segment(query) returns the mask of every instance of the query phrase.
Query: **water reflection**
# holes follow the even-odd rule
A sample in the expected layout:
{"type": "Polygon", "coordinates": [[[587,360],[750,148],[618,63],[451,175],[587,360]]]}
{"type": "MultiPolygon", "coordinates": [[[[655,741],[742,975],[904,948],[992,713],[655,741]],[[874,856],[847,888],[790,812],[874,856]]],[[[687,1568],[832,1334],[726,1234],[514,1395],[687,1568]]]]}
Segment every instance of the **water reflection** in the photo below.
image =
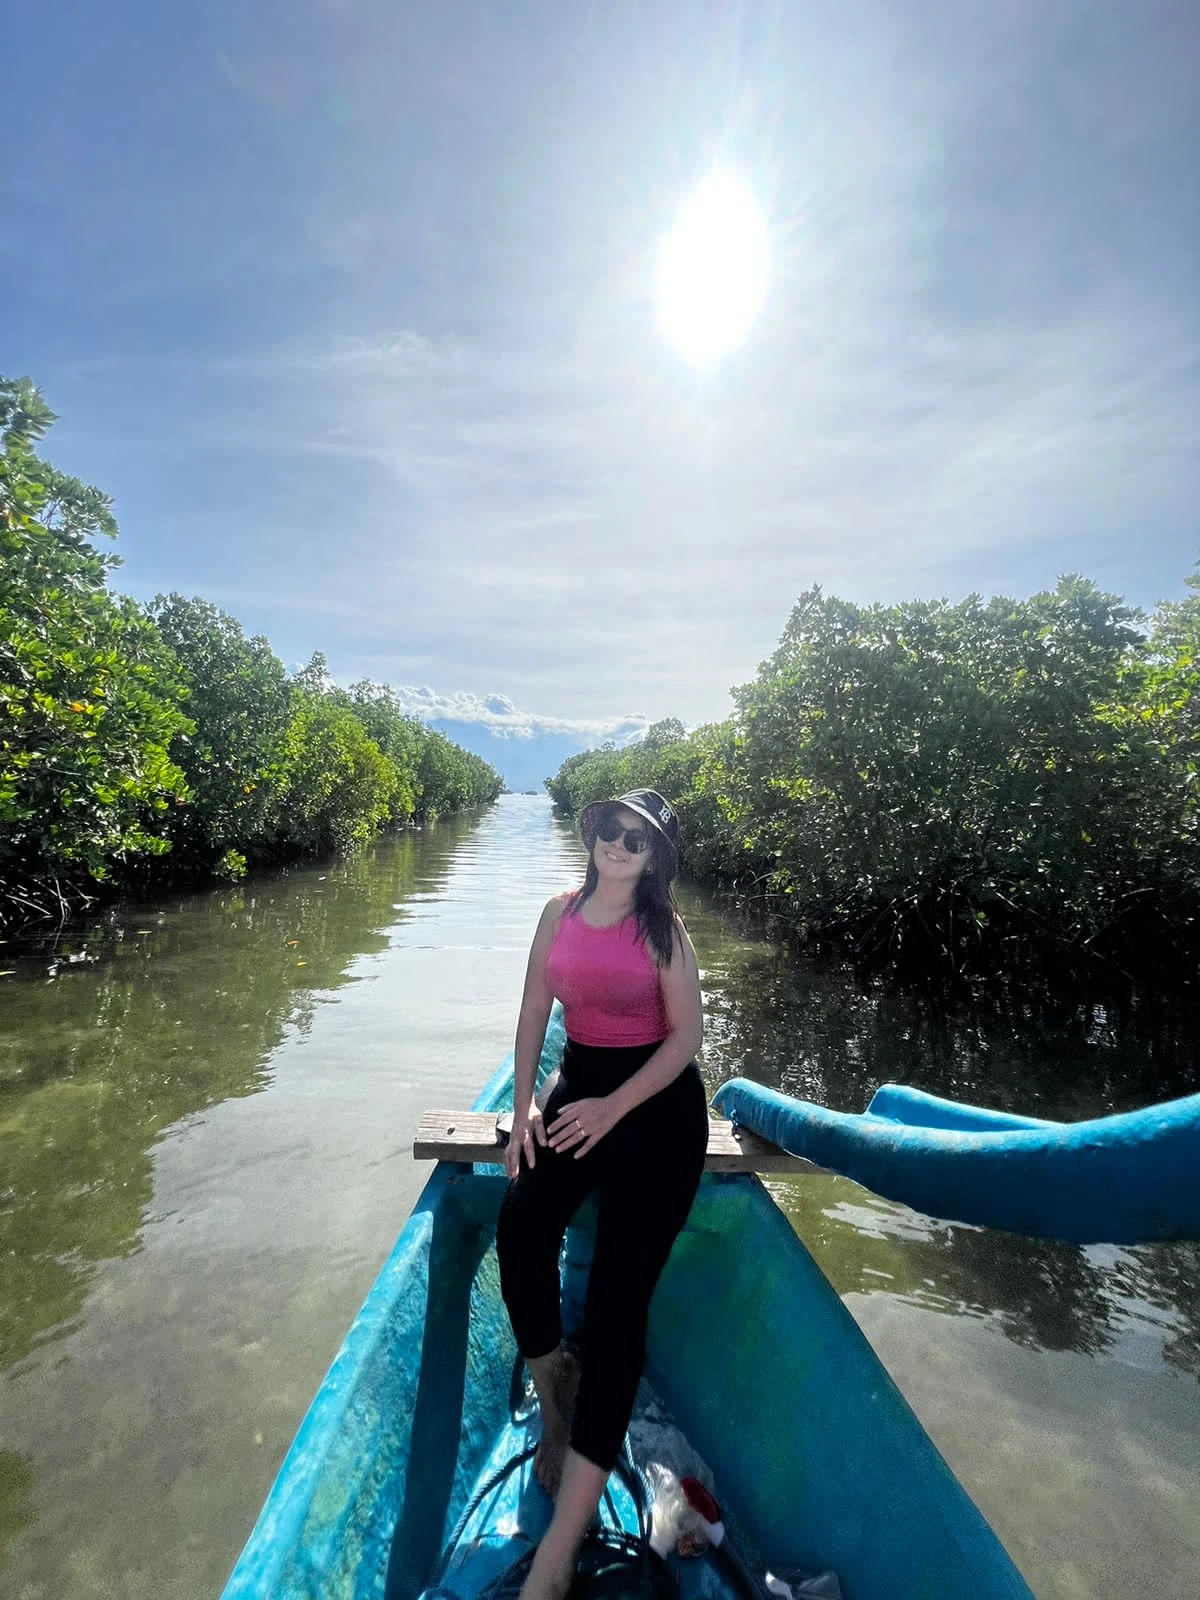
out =
{"type": "MultiPolygon", "coordinates": [[[[509,1046],[527,945],[544,897],[578,877],[580,849],[542,800],[508,797],[490,813],[384,843],[354,861],[227,890],[128,907],[45,946],[5,947],[0,1018],[0,1588],[12,1593],[194,1600],[217,1593],[307,1402],[425,1176],[405,1151],[417,1114],[432,1104],[463,1104],[509,1046]]],[[[1182,1457],[1200,1424],[1200,1253],[1195,1245],[1080,1251],[931,1221],[832,1178],[773,1184],[778,1201],[864,1325],[985,1511],[1027,1551],[1026,1571],[1045,1600],[1187,1589],[1190,1516],[1182,1457]],[[1102,1523],[1130,1581],[1083,1583],[1043,1551],[1102,1523]],[[1157,1528],[1138,1583],[1128,1529],[1157,1528]],[[1091,1387],[1123,1397],[1115,1415],[1094,1416],[1091,1387]],[[994,1407],[1008,1419],[998,1448],[994,1407]]],[[[1195,1003],[1099,993],[1053,1004],[1035,994],[945,997],[889,986],[774,949],[738,913],[697,891],[683,895],[705,977],[710,1083],[741,1072],[844,1109],[860,1109],[879,1082],[892,1077],[970,1099],[1073,1117],[1194,1087],[1195,1003]]]]}
{"type": "Polygon", "coordinates": [[[1200,1379],[1200,1241],[1189,1241],[1112,1251],[1108,1266],[1108,1281],[1119,1308],[1120,1326],[1127,1335],[1134,1325],[1153,1325],[1161,1334],[1161,1355],[1171,1364],[1200,1379]]]}
{"type": "MultiPolygon", "coordinates": [[[[1031,988],[949,993],[863,976],[844,963],[805,959],[763,942],[750,922],[695,895],[686,896],[688,920],[704,966],[707,1066],[714,1083],[739,1074],[840,1110],[861,1111],[882,1081],[899,1081],[969,1102],[1073,1120],[1197,1091],[1200,1081],[1194,1041],[1200,1031],[1200,1007],[1193,996],[1166,997],[1130,988],[1040,994],[1031,988]]],[[[985,1319],[1018,1346],[1093,1355],[1130,1349],[1132,1328],[1142,1349],[1191,1374],[1200,1370],[1200,1278],[1196,1243],[1158,1245],[1120,1251],[1039,1241],[924,1218],[833,1177],[771,1183],[772,1192],[841,1295],[886,1294],[947,1316],[985,1319]]]]}
{"type": "Polygon", "coordinates": [[[950,992],[860,975],[847,965],[800,956],[754,937],[753,926],[711,914],[697,897],[688,909],[698,949],[710,956],[706,972],[706,1052],[726,1076],[743,1075],[840,1110],[861,1111],[880,1082],[897,1081],[984,1105],[1069,1121],[1196,1092],[1200,1087],[1200,1065],[1194,1043],[1200,1034],[1200,997],[1190,993],[1167,996],[1126,985],[1039,994],[1029,987],[950,992]]]}
{"type": "Polygon", "coordinates": [[[0,1304],[0,1367],[17,1364],[42,1343],[71,1332],[98,1264],[137,1249],[153,1190],[152,1150],[162,1131],[214,1104],[261,1090],[269,1080],[269,1061],[288,1032],[308,1033],[316,1011],[355,979],[352,961],[384,950],[417,882],[418,851],[422,892],[436,893],[468,824],[458,822],[421,837],[402,836],[369,855],[319,870],[303,870],[219,892],[178,897],[148,906],[121,906],[80,931],[7,949],[6,959],[19,970],[4,991],[0,1057],[0,1258],[5,1261],[5,1293],[0,1304]]]}
{"type": "MultiPolygon", "coordinates": [[[[281,1041],[310,1031],[317,1008],[359,980],[354,961],[383,951],[416,906],[437,901],[453,859],[474,823],[461,820],[327,868],[301,870],[232,889],[124,907],[55,939],[9,947],[0,1047],[0,1239],[6,1290],[0,1306],[0,1364],[8,1368],[73,1328],[98,1264],[137,1249],[153,1194],[153,1147],[164,1130],[214,1104],[263,1089],[281,1041]]],[[[769,943],[737,912],[685,886],[681,894],[705,974],[708,1072],[714,1083],[739,1073],[842,1110],[861,1109],[879,1083],[891,1078],[980,1103],[1070,1117],[1090,1115],[1196,1089],[1196,1003],[1128,991],[1061,998],[1000,991],[948,996],[859,976],[844,964],[803,960],[769,943]]],[[[1200,1370],[1200,1277],[1195,1246],[1161,1246],[1101,1255],[920,1218],[834,1179],[774,1185],[777,1197],[842,1294],[886,1292],[953,1315],[988,1317],[1017,1344],[1094,1354],[1124,1338],[1132,1305],[1157,1313],[1162,1357],[1190,1372],[1200,1370]]],[[[570,829],[553,823],[564,861],[572,857],[570,829]]]]}

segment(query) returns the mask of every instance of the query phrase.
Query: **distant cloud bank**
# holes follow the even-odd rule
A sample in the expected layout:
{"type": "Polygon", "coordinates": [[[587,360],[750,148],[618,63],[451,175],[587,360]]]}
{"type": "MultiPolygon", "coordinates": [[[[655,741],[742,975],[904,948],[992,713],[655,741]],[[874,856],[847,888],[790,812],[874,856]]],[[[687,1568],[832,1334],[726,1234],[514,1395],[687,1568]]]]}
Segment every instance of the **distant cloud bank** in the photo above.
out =
{"type": "Polygon", "coordinates": [[[405,711],[426,721],[474,724],[486,728],[498,739],[531,740],[548,737],[565,737],[577,740],[580,749],[593,747],[607,740],[622,744],[641,736],[648,725],[648,718],[636,713],[605,719],[565,719],[519,710],[510,698],[501,694],[477,695],[467,691],[440,692],[428,687],[403,685],[392,690],[405,711]]]}
{"type": "Polygon", "coordinates": [[[540,790],[546,778],[552,776],[569,756],[609,741],[620,746],[642,737],[649,721],[639,713],[601,720],[557,718],[520,710],[508,696],[497,693],[480,696],[467,691],[441,692],[425,686],[404,685],[392,689],[400,706],[408,713],[433,726],[455,742],[483,757],[501,773],[510,790],[540,790]]]}

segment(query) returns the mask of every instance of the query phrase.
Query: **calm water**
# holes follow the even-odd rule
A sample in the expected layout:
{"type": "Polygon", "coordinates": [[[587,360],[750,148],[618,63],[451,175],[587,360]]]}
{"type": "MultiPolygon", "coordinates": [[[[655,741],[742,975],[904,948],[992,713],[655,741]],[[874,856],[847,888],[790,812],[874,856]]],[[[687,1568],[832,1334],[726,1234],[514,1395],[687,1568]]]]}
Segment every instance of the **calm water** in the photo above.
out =
{"type": "MultiPolygon", "coordinates": [[[[510,1046],[528,941],[543,899],[578,876],[579,848],[542,799],[508,797],[486,815],[384,843],[364,857],[235,889],[125,907],[54,948],[0,946],[0,1094],[0,1593],[15,1600],[198,1600],[218,1594],[302,1413],[427,1174],[408,1154],[417,1115],[432,1104],[464,1104],[510,1046]]],[[[775,1183],[775,1194],[1042,1600],[1139,1600],[1196,1594],[1200,1569],[1200,1252],[1195,1244],[1138,1249],[1055,1247],[928,1221],[833,1178],[775,1183]]],[[[684,896],[705,979],[710,1083],[741,1072],[838,1107],[857,1109],[889,1077],[990,1103],[1072,1117],[1194,1090],[1199,1016],[1176,1003],[1094,1001],[1049,1010],[1030,995],[947,1006],[783,954],[707,897],[684,896]]]]}

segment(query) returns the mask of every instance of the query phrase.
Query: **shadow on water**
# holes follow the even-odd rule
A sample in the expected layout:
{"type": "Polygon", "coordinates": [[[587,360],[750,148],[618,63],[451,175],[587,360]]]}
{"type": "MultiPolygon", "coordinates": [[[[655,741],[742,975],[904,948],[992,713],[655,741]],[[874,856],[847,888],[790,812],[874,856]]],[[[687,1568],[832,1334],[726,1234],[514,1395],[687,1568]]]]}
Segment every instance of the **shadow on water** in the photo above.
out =
{"type": "MultiPolygon", "coordinates": [[[[1161,995],[1131,986],[1037,992],[1027,986],[952,991],[860,975],[845,964],[818,961],[754,939],[749,930],[740,942],[726,932],[713,942],[719,958],[706,972],[706,1054],[720,1061],[722,1076],[742,1075],[839,1110],[861,1111],[879,1084],[893,1080],[982,1105],[1071,1121],[1197,1092],[1199,1088],[1200,997],[1190,993],[1161,995]]],[[[692,918],[698,947],[707,942],[709,917],[692,918]]]]}
{"type": "MultiPolygon", "coordinates": [[[[1200,1036],[1200,998],[1124,987],[939,990],[863,975],[844,963],[816,960],[763,942],[751,922],[699,895],[685,896],[688,921],[704,967],[707,1067],[712,1083],[741,1075],[842,1111],[861,1111],[881,1082],[897,1081],[977,1104],[1072,1121],[1200,1091],[1200,1067],[1193,1042],[1200,1036]]],[[[1200,1247],[1189,1241],[1119,1250],[1040,1241],[924,1218],[833,1177],[771,1183],[772,1191],[841,1295],[884,1293],[950,1316],[985,1319],[1021,1347],[1097,1355],[1128,1343],[1134,1326],[1165,1362],[1200,1376],[1200,1247]]]]}
{"type": "Polygon", "coordinates": [[[4,981],[0,1035],[0,1254],[5,1263],[5,1293],[0,1304],[0,1370],[11,1369],[43,1343],[71,1332],[99,1263],[137,1250],[152,1194],[152,1148],[165,1129],[228,1098],[254,1094],[269,1083],[271,1057],[289,1032],[306,1033],[318,1008],[354,981],[355,959],[383,951],[411,896],[436,890],[470,821],[464,818],[415,837],[403,834],[345,862],[293,871],[222,891],[163,898],[146,905],[123,904],[78,930],[5,948],[5,966],[17,971],[4,981]],[[46,984],[55,985],[53,1006],[46,1006],[46,984]]]}

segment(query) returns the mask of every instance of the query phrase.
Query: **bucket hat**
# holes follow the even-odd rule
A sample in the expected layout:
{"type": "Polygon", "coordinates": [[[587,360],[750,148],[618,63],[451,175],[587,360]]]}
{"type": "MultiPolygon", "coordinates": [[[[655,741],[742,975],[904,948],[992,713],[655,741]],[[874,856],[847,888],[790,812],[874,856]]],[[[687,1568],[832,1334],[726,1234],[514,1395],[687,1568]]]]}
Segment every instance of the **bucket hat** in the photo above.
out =
{"type": "Polygon", "coordinates": [[[579,835],[590,852],[594,844],[598,822],[602,813],[611,808],[622,807],[636,813],[651,825],[666,844],[671,874],[676,869],[678,862],[678,822],[674,806],[659,793],[651,789],[638,789],[614,798],[590,803],[579,814],[579,835]]]}

